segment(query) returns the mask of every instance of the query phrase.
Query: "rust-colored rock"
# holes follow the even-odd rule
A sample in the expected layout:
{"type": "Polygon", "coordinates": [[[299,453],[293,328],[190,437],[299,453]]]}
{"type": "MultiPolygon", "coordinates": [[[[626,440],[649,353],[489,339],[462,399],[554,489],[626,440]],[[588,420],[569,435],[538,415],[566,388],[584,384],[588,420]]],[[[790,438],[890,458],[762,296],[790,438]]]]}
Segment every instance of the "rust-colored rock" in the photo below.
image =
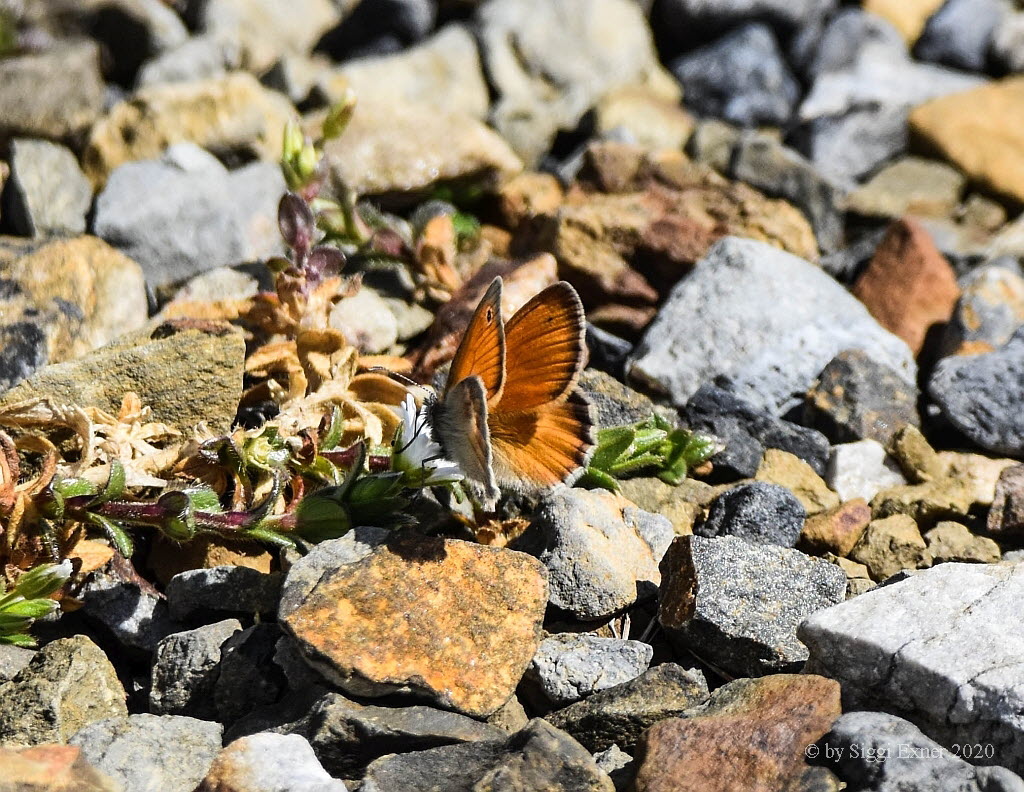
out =
{"type": "Polygon", "coordinates": [[[704,711],[692,717],[666,719],[652,726],[641,739],[637,756],[636,792],[719,792],[778,792],[805,772],[804,750],[822,736],[841,713],[839,683],[821,676],[784,674],[752,679],[740,679],[717,690],[704,711]]]}
{"type": "Polygon", "coordinates": [[[812,553],[819,554],[830,552],[838,556],[847,556],[857,544],[871,520],[871,510],[866,500],[862,498],[855,498],[836,507],[808,518],[805,523],[800,536],[800,547],[812,553]]]}
{"type": "Polygon", "coordinates": [[[473,716],[487,716],[501,707],[513,693],[540,641],[541,627],[548,598],[547,579],[543,565],[531,556],[507,549],[405,533],[397,535],[361,560],[327,573],[298,607],[284,618],[283,624],[294,635],[307,659],[342,688],[356,695],[374,696],[397,692],[417,693],[445,707],[473,716]]]}
{"type": "Polygon", "coordinates": [[[916,221],[905,217],[891,225],[867,268],[854,285],[853,292],[864,304],[881,325],[904,340],[916,355],[921,352],[926,336],[933,325],[946,323],[950,318],[960,292],[952,267],[938,250],[927,231],[916,221]]]}
{"type": "Polygon", "coordinates": [[[0,790],[15,790],[19,792],[118,792],[120,785],[90,765],[82,755],[79,746],[55,744],[43,744],[31,747],[15,748],[0,748],[0,767],[2,774],[0,781],[0,790]]]}

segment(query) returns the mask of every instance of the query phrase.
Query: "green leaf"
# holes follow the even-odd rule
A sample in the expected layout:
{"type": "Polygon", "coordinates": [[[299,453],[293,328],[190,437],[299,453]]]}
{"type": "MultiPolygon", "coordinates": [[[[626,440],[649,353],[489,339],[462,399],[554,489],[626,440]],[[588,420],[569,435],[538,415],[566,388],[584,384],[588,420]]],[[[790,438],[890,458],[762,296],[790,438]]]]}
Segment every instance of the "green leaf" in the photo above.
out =
{"type": "Polygon", "coordinates": [[[633,442],[635,435],[635,429],[630,426],[621,426],[598,431],[598,443],[590,463],[590,467],[606,471],[610,469],[629,448],[633,442]]]}
{"type": "Polygon", "coordinates": [[[72,566],[70,561],[65,561],[60,564],[45,563],[38,566],[21,575],[13,589],[7,596],[18,596],[28,599],[34,599],[40,597],[46,597],[63,586],[72,575],[72,566]]]}
{"type": "Polygon", "coordinates": [[[335,404],[332,409],[328,429],[320,441],[320,448],[325,451],[337,448],[344,431],[342,410],[335,404]]]}
{"type": "Polygon", "coordinates": [[[87,480],[78,478],[62,478],[54,481],[52,486],[55,491],[60,493],[65,499],[68,498],[89,495],[94,495],[97,491],[96,486],[87,480]]]}
{"type": "Polygon", "coordinates": [[[112,520],[101,515],[90,513],[87,518],[90,523],[100,528],[108,540],[119,553],[125,558],[130,558],[134,551],[134,545],[129,535],[123,526],[112,520]]]}
{"type": "Polygon", "coordinates": [[[126,485],[126,476],[123,464],[118,459],[113,459],[110,464],[110,468],[107,481],[104,487],[89,504],[90,507],[100,505],[122,496],[126,485]]]}
{"type": "Polygon", "coordinates": [[[166,493],[159,498],[157,502],[164,510],[165,514],[159,525],[160,529],[167,537],[176,541],[190,541],[195,535],[196,529],[190,497],[186,493],[179,491],[172,491],[166,493]]]}
{"type": "Polygon", "coordinates": [[[342,536],[351,529],[352,524],[348,511],[337,495],[340,488],[332,487],[312,493],[301,500],[295,509],[296,523],[296,532],[308,541],[317,542],[342,536]]]}
{"type": "Polygon", "coordinates": [[[297,543],[294,538],[288,536],[260,526],[256,526],[240,534],[242,537],[268,543],[275,546],[289,548],[293,548],[297,547],[297,543]]]}
{"type": "Polygon", "coordinates": [[[194,511],[201,511],[211,513],[219,513],[223,512],[219,496],[212,488],[206,487],[194,487],[181,490],[188,498],[194,511]]]}
{"type": "Polygon", "coordinates": [[[588,467],[575,485],[589,489],[600,488],[608,490],[612,492],[619,492],[620,488],[617,480],[612,476],[599,469],[592,467],[588,467]]]}

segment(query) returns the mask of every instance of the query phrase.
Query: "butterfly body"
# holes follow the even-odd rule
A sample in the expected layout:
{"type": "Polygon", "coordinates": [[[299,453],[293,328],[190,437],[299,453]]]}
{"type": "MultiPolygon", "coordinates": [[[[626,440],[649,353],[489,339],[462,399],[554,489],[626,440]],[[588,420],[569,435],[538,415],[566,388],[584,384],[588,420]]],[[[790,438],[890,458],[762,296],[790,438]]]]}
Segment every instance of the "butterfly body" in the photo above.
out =
{"type": "Polygon", "coordinates": [[[428,417],[445,452],[460,465],[473,492],[486,508],[493,508],[501,486],[520,488],[547,486],[570,480],[585,464],[593,448],[593,423],[588,402],[576,389],[584,358],[584,313],[577,293],[564,281],[547,288],[530,300],[505,324],[501,316],[501,279],[496,277],[476,309],[454,359],[440,397],[428,406],[428,417]]]}

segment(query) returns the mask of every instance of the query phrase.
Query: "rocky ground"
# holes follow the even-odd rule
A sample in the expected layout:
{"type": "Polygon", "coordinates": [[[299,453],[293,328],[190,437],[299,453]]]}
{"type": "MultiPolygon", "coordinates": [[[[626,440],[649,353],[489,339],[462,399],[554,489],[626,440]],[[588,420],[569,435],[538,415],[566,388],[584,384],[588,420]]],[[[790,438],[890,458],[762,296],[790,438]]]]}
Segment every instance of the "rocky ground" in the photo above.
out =
{"type": "Polygon", "coordinates": [[[62,560],[58,612],[0,598],[0,790],[407,792],[422,790],[1024,791],[1024,270],[1024,9],[1008,0],[483,0],[5,0],[0,3],[0,577],[10,587],[40,563],[62,560]],[[449,358],[484,287],[500,273],[509,312],[558,278],[575,285],[587,310],[589,365],[581,380],[602,429],[647,422],[600,482],[507,498],[486,518],[401,472],[391,451],[405,390],[378,367],[426,382],[449,358]],[[684,478],[632,462],[653,416],[715,440],[714,455],[684,478]],[[37,645],[12,645],[7,617],[20,607],[37,645]]]}

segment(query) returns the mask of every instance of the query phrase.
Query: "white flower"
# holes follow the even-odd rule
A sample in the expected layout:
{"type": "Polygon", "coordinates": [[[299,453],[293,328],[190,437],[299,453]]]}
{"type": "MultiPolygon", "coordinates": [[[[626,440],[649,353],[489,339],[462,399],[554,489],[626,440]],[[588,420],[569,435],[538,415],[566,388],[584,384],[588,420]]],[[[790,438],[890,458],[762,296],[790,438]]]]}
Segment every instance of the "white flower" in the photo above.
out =
{"type": "Polygon", "coordinates": [[[411,487],[421,487],[445,484],[461,481],[464,477],[457,464],[443,458],[441,446],[433,439],[425,408],[417,408],[412,396],[407,394],[400,411],[402,422],[397,431],[393,445],[392,470],[404,472],[404,483],[411,487]]]}

